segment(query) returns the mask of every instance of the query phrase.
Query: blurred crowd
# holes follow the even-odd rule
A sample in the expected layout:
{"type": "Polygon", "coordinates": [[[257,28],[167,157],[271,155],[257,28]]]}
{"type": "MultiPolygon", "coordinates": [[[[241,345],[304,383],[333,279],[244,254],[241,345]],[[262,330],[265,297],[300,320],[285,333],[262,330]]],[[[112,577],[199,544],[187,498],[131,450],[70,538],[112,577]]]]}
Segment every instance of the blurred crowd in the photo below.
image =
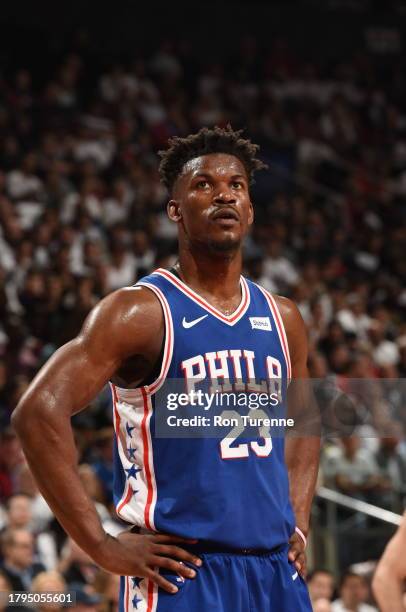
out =
{"type": "MultiPolygon", "coordinates": [[[[167,194],[159,180],[157,150],[165,148],[168,137],[187,134],[204,126],[232,124],[261,146],[261,156],[270,168],[258,175],[252,193],[257,221],[245,245],[245,274],[270,290],[294,299],[309,329],[311,377],[332,383],[342,391],[340,405],[353,434],[338,441],[334,435],[342,426],[327,413],[320,482],[350,495],[399,511],[404,504],[406,476],[402,377],[406,374],[406,205],[406,78],[401,62],[381,63],[362,51],[343,61],[307,60],[280,38],[263,48],[250,36],[228,58],[216,61],[198,59],[190,42],[165,41],[152,54],[107,61],[90,61],[85,48],[64,53],[45,81],[25,66],[0,75],[0,524],[3,528],[0,581],[13,585],[15,576],[26,589],[36,573],[39,584],[57,581],[75,585],[88,606],[102,605],[94,600],[94,585],[100,583],[105,605],[114,607],[115,578],[101,573],[61,532],[34,485],[9,422],[10,414],[36,372],[57,348],[77,334],[87,313],[105,294],[132,283],[156,267],[169,267],[176,262],[176,227],[167,220],[165,209],[167,194]]],[[[74,422],[81,463],[81,473],[109,530],[117,529],[112,508],[111,421],[109,393],[106,389],[74,422]]],[[[340,586],[340,594],[363,588],[350,573],[340,586]]],[[[346,608],[328,604],[334,589],[319,612],[346,608]]],[[[331,396],[322,385],[319,396],[331,407],[331,396]]]]}

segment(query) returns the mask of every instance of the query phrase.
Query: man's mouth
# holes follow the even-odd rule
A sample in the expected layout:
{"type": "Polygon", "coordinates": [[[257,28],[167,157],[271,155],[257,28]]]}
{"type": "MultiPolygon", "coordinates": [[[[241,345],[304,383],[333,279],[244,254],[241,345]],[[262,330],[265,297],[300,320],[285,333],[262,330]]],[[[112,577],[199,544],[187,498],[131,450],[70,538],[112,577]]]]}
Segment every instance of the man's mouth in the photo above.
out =
{"type": "Polygon", "coordinates": [[[223,208],[225,209],[220,209],[215,212],[211,217],[212,220],[220,223],[223,225],[232,225],[240,221],[239,215],[234,209],[230,208],[223,208]]]}

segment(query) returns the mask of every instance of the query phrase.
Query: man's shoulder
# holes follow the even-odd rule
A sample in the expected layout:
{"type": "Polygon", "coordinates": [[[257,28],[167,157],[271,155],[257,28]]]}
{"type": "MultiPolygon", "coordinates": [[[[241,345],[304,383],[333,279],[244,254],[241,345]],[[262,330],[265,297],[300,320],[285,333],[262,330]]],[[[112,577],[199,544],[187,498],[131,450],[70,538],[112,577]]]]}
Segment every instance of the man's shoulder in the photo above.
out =
{"type": "Polygon", "coordinates": [[[94,307],[87,321],[88,325],[93,325],[106,326],[107,329],[114,327],[125,330],[133,325],[158,325],[162,317],[162,309],[158,298],[151,290],[145,287],[136,286],[119,289],[108,295],[94,307]]]}
{"type": "Polygon", "coordinates": [[[79,335],[75,341],[76,345],[86,352],[92,359],[99,360],[100,353],[104,355],[106,360],[110,359],[119,363],[133,355],[141,355],[159,352],[164,331],[164,319],[161,304],[153,292],[146,288],[129,287],[118,290],[110,294],[95,306],[88,316],[79,335]]]}
{"type": "Polygon", "coordinates": [[[248,279],[245,279],[251,287],[254,287],[264,292],[269,296],[275,301],[282,319],[285,326],[291,322],[302,318],[299,310],[296,304],[290,299],[274,292],[265,287],[260,284],[255,282],[248,279]]]}

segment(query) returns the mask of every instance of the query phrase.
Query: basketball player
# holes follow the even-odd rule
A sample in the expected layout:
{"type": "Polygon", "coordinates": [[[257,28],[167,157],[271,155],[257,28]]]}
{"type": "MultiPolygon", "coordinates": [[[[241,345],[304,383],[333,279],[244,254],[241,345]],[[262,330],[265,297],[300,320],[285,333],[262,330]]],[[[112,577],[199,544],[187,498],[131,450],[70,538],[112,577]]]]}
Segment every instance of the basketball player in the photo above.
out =
{"type": "Polygon", "coordinates": [[[374,594],[381,611],[382,612],[405,612],[406,610],[404,591],[404,582],[406,578],[406,561],[404,552],[406,544],[406,514],[405,512],[402,522],[397,531],[388,544],[378,565],[375,573],[372,585],[374,594]]]}
{"type": "Polygon", "coordinates": [[[296,437],[272,439],[261,432],[256,440],[224,438],[170,439],[153,435],[161,407],[155,396],[166,380],[186,378],[186,385],[209,381],[214,385],[227,380],[236,385],[279,378],[284,391],[291,377],[299,382],[290,386],[289,413],[299,420],[307,408],[310,398],[306,382],[307,342],[305,328],[296,306],[286,299],[273,296],[242,277],[242,242],[254,220],[249,188],[253,173],[263,165],[256,157],[258,147],[229,128],[203,129],[195,135],[171,140],[169,149],[162,154],[161,176],[170,193],[168,216],[177,225],[179,238],[179,263],[170,271],[159,269],[133,287],[119,290],[106,297],[89,315],[79,336],[57,351],[37,376],[14,413],[13,422],[21,438],[25,453],[42,493],[67,532],[105,570],[121,575],[121,611],[139,611],[296,612],[312,610],[303,576],[305,569],[305,545],[318,465],[319,437],[296,437]],[[116,434],[115,501],[118,515],[134,527],[115,538],[105,534],[93,504],[80,482],[70,418],[93,399],[107,381],[111,382],[116,434]]]}

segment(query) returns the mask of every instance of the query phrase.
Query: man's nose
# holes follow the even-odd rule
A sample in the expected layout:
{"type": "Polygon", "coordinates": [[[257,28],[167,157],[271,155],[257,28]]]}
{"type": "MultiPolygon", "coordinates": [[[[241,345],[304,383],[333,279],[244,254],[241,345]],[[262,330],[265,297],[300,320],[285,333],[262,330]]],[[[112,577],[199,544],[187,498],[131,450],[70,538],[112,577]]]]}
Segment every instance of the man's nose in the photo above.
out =
{"type": "Polygon", "coordinates": [[[236,203],[236,199],[234,194],[227,188],[222,188],[217,191],[217,192],[214,198],[214,202],[217,204],[234,204],[236,203]]]}

